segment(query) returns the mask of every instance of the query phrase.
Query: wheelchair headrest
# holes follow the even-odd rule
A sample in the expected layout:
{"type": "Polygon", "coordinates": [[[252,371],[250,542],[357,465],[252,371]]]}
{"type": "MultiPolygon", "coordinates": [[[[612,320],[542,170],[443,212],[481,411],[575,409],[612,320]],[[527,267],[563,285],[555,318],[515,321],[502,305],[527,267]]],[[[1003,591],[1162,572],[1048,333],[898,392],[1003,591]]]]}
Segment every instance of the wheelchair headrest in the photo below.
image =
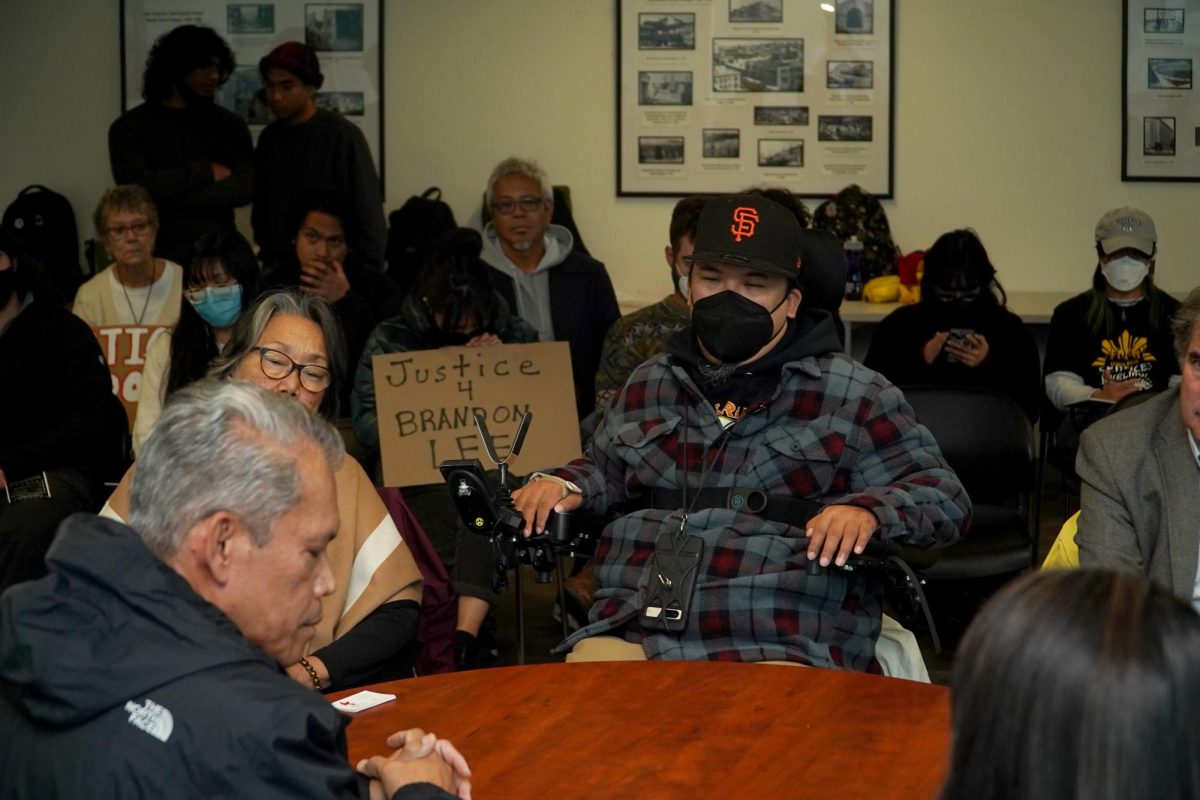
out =
{"type": "Polygon", "coordinates": [[[801,281],[803,296],[802,305],[826,310],[836,315],[844,297],[846,276],[846,263],[842,242],[829,231],[814,229],[803,229],[801,233],[801,281]]]}

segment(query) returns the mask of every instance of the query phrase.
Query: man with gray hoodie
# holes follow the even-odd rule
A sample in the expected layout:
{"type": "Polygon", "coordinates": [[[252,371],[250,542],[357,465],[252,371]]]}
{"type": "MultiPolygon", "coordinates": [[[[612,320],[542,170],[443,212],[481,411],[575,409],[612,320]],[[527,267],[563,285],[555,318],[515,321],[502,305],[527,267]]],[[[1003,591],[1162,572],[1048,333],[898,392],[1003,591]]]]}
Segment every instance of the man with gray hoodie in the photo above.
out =
{"type": "Polygon", "coordinates": [[[550,223],[553,210],[553,193],[547,174],[532,161],[511,157],[497,165],[487,183],[486,201],[493,220],[485,226],[482,259],[493,268],[489,272],[493,284],[516,314],[537,329],[540,341],[564,341],[569,342],[578,416],[582,419],[592,412],[595,404],[594,380],[607,330],[620,315],[612,284],[603,264],[574,249],[574,237],[567,228],[550,223]]]}

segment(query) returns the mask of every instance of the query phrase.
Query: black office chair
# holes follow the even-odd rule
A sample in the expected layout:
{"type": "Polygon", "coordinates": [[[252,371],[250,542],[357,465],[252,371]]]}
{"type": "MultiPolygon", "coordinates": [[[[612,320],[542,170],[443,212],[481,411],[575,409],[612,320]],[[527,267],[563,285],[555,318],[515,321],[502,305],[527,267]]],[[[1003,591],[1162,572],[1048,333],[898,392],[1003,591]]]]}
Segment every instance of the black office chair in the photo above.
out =
{"type": "Polygon", "coordinates": [[[903,554],[920,577],[929,584],[966,581],[975,588],[993,589],[1016,573],[1034,567],[1037,553],[1037,522],[1030,510],[1035,489],[1036,455],[1034,430],[1026,414],[1011,397],[991,390],[962,387],[920,386],[902,388],[919,421],[931,431],[943,454],[968,492],[973,504],[972,525],[960,541],[950,547],[928,553],[903,554]]]}

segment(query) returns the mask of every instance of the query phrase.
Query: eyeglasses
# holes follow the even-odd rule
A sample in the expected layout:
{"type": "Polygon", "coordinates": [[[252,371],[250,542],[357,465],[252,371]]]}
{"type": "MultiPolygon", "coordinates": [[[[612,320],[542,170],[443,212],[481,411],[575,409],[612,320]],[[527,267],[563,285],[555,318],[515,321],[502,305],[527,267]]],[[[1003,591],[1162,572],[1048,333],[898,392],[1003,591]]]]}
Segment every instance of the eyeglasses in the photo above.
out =
{"type": "Polygon", "coordinates": [[[968,302],[976,300],[981,296],[981,289],[965,290],[946,290],[935,288],[933,294],[939,300],[945,302],[950,302],[961,301],[968,302]]]}
{"type": "Polygon", "coordinates": [[[150,230],[151,226],[149,221],[144,220],[128,225],[124,225],[112,226],[107,228],[107,234],[114,239],[125,239],[131,230],[139,238],[145,235],[150,230]]]}
{"type": "Polygon", "coordinates": [[[260,366],[264,375],[274,380],[282,380],[298,370],[300,383],[307,390],[314,393],[323,391],[330,386],[332,379],[331,371],[323,365],[311,364],[300,364],[284,353],[274,349],[265,347],[254,348],[260,355],[260,366]]]}
{"type": "Polygon", "coordinates": [[[517,200],[510,198],[504,198],[494,201],[491,206],[492,210],[497,214],[502,216],[506,216],[514,212],[518,205],[525,213],[532,213],[541,210],[546,202],[545,198],[536,196],[525,196],[517,200]]]}

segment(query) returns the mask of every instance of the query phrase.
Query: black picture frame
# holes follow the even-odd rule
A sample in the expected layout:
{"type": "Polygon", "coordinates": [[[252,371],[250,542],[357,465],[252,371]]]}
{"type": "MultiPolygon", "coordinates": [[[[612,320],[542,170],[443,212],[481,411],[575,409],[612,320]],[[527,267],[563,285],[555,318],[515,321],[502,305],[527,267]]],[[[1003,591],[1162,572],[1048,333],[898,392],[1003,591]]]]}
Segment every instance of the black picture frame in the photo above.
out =
{"type": "Polygon", "coordinates": [[[1188,37],[1189,27],[1200,23],[1200,0],[1123,0],[1121,113],[1122,127],[1121,180],[1128,182],[1200,182],[1200,109],[1197,105],[1194,68],[1200,61],[1200,47],[1188,37]]]}
{"type": "Polygon", "coordinates": [[[896,86],[895,0],[834,0],[828,13],[809,0],[781,0],[768,6],[720,0],[707,4],[664,3],[660,0],[618,0],[616,7],[617,50],[616,135],[616,194],[620,197],[670,197],[739,191],[754,185],[784,186],[807,198],[827,198],[854,182],[881,199],[894,198],[894,129],[896,86]]]}

